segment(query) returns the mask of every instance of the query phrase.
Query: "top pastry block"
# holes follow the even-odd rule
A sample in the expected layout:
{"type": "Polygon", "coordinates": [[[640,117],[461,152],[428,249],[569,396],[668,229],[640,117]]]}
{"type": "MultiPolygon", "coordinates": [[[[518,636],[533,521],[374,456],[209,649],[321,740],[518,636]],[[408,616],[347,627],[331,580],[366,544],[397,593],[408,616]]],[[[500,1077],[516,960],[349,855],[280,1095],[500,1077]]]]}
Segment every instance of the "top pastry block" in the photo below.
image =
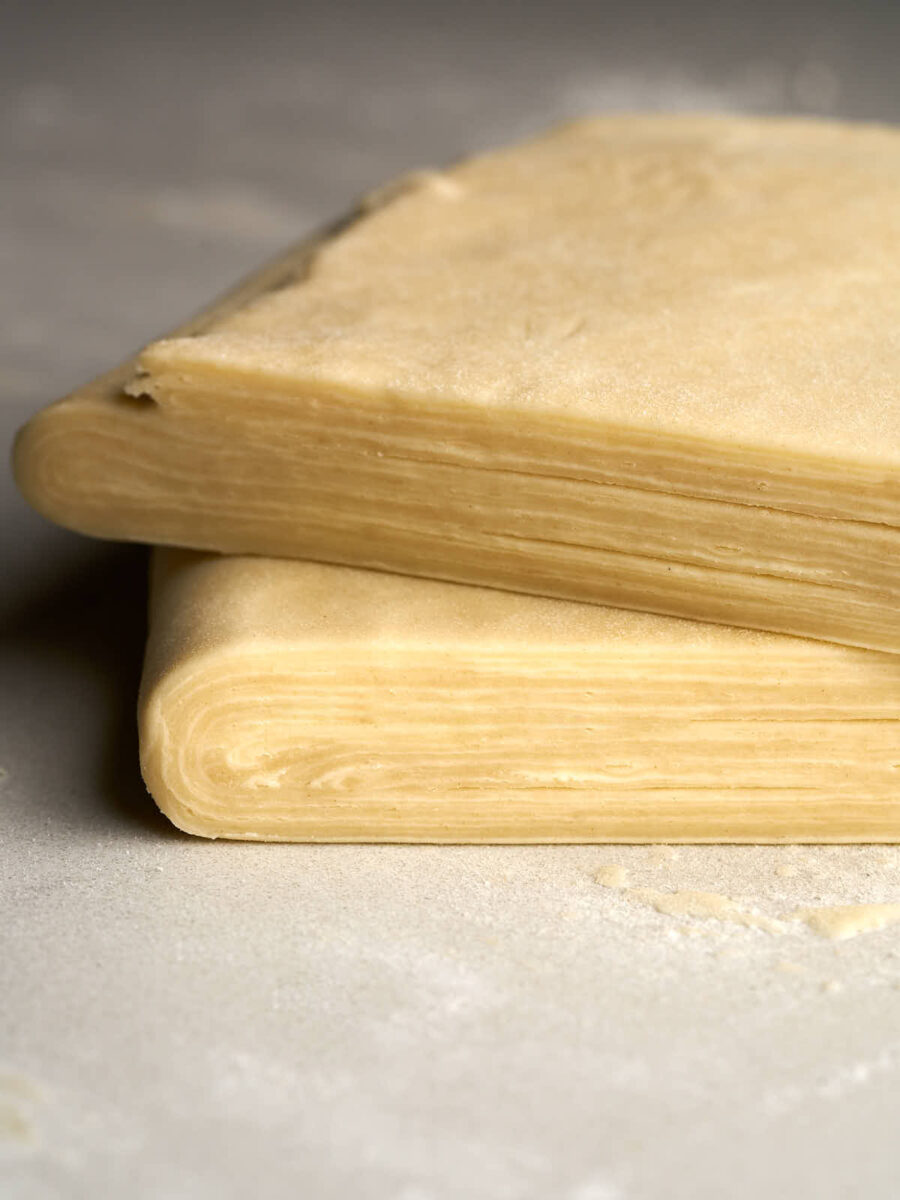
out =
{"type": "Polygon", "coordinates": [[[633,116],[586,120],[441,172],[419,172],[375,195],[344,223],[281,257],[180,330],[32,419],[18,440],[15,466],[25,496],[50,518],[90,534],[226,552],[313,559],[794,634],[900,652],[900,133],[884,128],[800,120],[702,116],[633,116]]]}

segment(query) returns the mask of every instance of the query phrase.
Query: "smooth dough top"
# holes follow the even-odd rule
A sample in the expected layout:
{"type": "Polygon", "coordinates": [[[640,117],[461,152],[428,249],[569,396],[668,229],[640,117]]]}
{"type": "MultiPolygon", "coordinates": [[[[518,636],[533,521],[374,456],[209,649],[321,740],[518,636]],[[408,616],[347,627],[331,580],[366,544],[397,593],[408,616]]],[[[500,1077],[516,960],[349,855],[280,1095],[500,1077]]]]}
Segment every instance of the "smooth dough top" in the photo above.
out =
{"type": "Polygon", "coordinates": [[[378,200],[362,217],[319,249],[307,278],[257,300],[200,336],[166,339],[146,349],[139,363],[146,374],[226,372],[250,386],[321,395],[330,391],[380,403],[445,403],[637,428],[690,438],[877,464],[900,465],[900,133],[887,128],[804,120],[701,116],[639,116],[586,119],[534,141],[474,159],[442,173],[420,173],[378,200]]]}
{"type": "Polygon", "coordinates": [[[154,679],[176,661],[224,648],[273,646],[312,649],[333,654],[336,662],[353,647],[377,654],[387,650],[409,650],[432,658],[464,650],[483,656],[526,653],[546,656],[578,649],[613,658],[634,653],[694,660],[703,655],[736,662],[736,675],[742,670],[789,670],[804,661],[828,670],[862,666],[875,676],[884,671],[896,673],[897,657],[799,638],[599,606],[327,564],[246,556],[224,556],[167,548],[154,552],[151,622],[154,652],[146,674],[154,679]]]}

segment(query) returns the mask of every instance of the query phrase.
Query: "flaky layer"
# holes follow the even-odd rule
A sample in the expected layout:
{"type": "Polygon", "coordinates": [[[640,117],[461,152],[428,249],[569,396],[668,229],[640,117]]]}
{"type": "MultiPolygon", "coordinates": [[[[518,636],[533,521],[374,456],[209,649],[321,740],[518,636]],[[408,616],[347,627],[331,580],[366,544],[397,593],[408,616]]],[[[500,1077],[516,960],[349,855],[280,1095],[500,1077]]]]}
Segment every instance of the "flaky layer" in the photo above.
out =
{"type": "MultiPolygon", "coordinates": [[[[475,453],[453,455],[458,436],[448,424],[431,442],[412,426],[375,431],[352,406],[321,405],[314,414],[274,423],[253,412],[247,396],[240,438],[230,425],[127,403],[97,418],[82,405],[62,408],[33,423],[29,437],[42,443],[31,455],[42,473],[34,489],[50,500],[49,516],[64,508],[77,527],[112,537],[201,544],[223,552],[313,558],[786,632],[887,651],[900,649],[900,531],[875,523],[852,522],[603,484],[577,465],[539,472],[533,461],[499,440],[493,468],[483,466],[475,453]]],[[[554,440],[548,435],[540,445],[550,454],[554,440]]]]}
{"type": "Polygon", "coordinates": [[[892,840],[900,835],[900,808],[896,796],[900,663],[892,656],[604,609],[312,564],[168,554],[158,564],[141,709],[141,757],[146,780],[161,807],[179,827],[204,836],[319,841],[892,840]]]}

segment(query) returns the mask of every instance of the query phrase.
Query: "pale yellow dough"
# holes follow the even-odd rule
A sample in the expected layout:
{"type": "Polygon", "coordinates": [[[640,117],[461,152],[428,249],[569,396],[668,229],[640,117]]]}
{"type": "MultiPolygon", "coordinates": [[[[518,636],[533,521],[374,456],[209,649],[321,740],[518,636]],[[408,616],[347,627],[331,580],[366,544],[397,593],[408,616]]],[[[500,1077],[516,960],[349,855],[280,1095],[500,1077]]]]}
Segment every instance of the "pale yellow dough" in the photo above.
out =
{"type": "Polygon", "coordinates": [[[156,557],[149,642],[140,705],[141,760],[146,782],[161,808],[181,828],[203,836],[277,840],[483,842],[699,841],[888,841],[900,839],[900,660],[896,656],[613,609],[313,563],[159,550],[156,557]]]}
{"type": "Polygon", "coordinates": [[[268,268],[177,336],[152,344],[134,361],[36,417],[19,441],[16,470],[25,495],[50,517],[89,533],[227,551],[316,558],[789,632],[892,651],[900,649],[900,136],[887,128],[798,120],[662,116],[593,119],[439,173],[419,173],[337,231],[268,268]]]}

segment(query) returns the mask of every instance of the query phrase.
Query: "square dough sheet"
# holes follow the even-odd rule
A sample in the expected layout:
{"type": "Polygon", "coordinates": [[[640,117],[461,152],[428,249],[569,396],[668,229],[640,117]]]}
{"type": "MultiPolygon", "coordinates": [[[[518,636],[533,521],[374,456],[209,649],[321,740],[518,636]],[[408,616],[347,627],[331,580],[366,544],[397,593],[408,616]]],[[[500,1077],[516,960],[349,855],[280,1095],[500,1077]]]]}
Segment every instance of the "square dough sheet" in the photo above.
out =
{"type": "Polygon", "coordinates": [[[141,762],[146,781],[160,808],[183,830],[209,837],[309,841],[491,842],[717,841],[891,841],[900,839],[900,657],[807,640],[330,565],[163,550],[155,555],[149,641],[140,701],[141,762]]]}
{"type": "Polygon", "coordinates": [[[421,172],[382,192],[345,224],[271,265],[187,327],[32,420],[19,440],[15,461],[21,487],[34,506],[65,525],[96,535],[231,552],[318,559],[778,631],[890,651],[900,646],[900,134],[888,128],[801,120],[656,115],[584,121],[441,172],[421,172]]]}

